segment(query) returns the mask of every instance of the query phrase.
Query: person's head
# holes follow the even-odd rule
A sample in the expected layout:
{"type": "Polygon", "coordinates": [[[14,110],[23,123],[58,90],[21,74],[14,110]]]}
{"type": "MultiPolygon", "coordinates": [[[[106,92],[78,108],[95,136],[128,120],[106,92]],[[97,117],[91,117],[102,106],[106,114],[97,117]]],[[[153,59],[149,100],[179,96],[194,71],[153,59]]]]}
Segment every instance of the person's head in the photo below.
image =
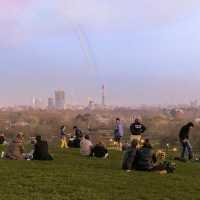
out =
{"type": "Polygon", "coordinates": [[[103,142],[100,140],[97,142],[98,147],[99,146],[104,146],[103,142]]]}
{"type": "Polygon", "coordinates": [[[25,135],[21,132],[19,132],[16,137],[18,139],[19,139],[23,140],[24,136],[25,135]]]}
{"type": "Polygon", "coordinates": [[[140,123],[140,119],[138,118],[136,118],[135,121],[135,123],[140,123]]]}
{"type": "Polygon", "coordinates": [[[15,140],[13,141],[18,142],[22,142],[24,138],[24,134],[21,132],[19,132],[16,136],[15,140]]]}
{"type": "Polygon", "coordinates": [[[77,126],[75,126],[74,125],[73,130],[76,130],[77,128],[77,126]]]}
{"type": "Polygon", "coordinates": [[[143,147],[147,148],[151,148],[152,147],[150,142],[149,139],[145,139],[143,145],[143,147]]]}
{"type": "Polygon", "coordinates": [[[135,149],[136,147],[137,149],[138,144],[138,140],[134,139],[131,143],[131,147],[135,149]]]}
{"type": "Polygon", "coordinates": [[[120,118],[116,118],[116,123],[120,123],[120,118]]]}
{"type": "Polygon", "coordinates": [[[42,137],[39,135],[36,136],[36,141],[39,142],[42,140],[42,137]]]}
{"type": "Polygon", "coordinates": [[[186,125],[190,128],[193,128],[194,126],[195,125],[191,122],[190,122],[186,125]]]}
{"type": "Polygon", "coordinates": [[[65,126],[63,124],[60,128],[60,130],[64,131],[65,130],[65,126]]]}
{"type": "Polygon", "coordinates": [[[5,136],[4,133],[1,133],[0,136],[3,137],[5,136]]]}
{"type": "Polygon", "coordinates": [[[85,139],[87,140],[91,140],[90,139],[89,135],[85,135],[85,139]]]}

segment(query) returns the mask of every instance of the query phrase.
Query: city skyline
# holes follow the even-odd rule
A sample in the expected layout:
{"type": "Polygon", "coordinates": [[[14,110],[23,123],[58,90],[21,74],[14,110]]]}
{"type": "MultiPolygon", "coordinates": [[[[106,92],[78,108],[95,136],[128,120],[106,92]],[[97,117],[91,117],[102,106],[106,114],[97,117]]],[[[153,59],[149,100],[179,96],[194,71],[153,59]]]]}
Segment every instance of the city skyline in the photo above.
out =
{"type": "Polygon", "coordinates": [[[146,0],[121,2],[112,0],[108,1],[86,0],[83,4],[82,0],[34,1],[15,0],[11,2],[0,0],[0,24],[2,28],[0,35],[0,72],[1,76],[0,83],[1,96],[0,101],[0,106],[25,104],[30,106],[33,96],[47,100],[55,90],[64,90],[69,103],[87,105],[89,97],[101,104],[102,98],[101,86],[105,84],[106,105],[135,106],[143,104],[154,105],[185,104],[200,98],[198,93],[200,82],[200,59],[199,55],[200,47],[199,27],[200,23],[200,3],[195,0],[171,0],[164,2],[157,0],[150,2],[146,0]]]}

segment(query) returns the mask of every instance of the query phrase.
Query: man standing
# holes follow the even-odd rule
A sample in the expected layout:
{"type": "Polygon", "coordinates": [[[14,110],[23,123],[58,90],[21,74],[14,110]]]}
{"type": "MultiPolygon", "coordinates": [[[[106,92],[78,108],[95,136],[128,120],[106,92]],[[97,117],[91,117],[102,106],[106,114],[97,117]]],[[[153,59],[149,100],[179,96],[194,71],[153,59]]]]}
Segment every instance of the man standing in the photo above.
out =
{"type": "Polygon", "coordinates": [[[61,149],[66,148],[70,148],[68,147],[67,136],[65,132],[66,128],[65,126],[61,126],[60,131],[61,145],[61,149]]]}
{"type": "Polygon", "coordinates": [[[130,128],[131,134],[131,141],[135,139],[139,141],[139,142],[141,141],[142,133],[144,133],[146,131],[146,127],[142,124],[138,118],[134,120],[136,121],[135,122],[131,124],[130,128]]]}
{"type": "Polygon", "coordinates": [[[189,123],[182,127],[179,134],[179,138],[183,149],[181,155],[181,159],[185,159],[186,150],[188,153],[189,159],[190,161],[193,157],[192,146],[190,143],[189,138],[189,134],[192,127],[193,129],[194,125],[192,122],[189,122],[189,123]]]}
{"type": "Polygon", "coordinates": [[[123,124],[122,124],[120,119],[118,118],[117,117],[116,122],[114,133],[114,138],[115,142],[117,142],[119,146],[120,149],[122,147],[121,140],[124,135],[124,131],[123,124]]]}

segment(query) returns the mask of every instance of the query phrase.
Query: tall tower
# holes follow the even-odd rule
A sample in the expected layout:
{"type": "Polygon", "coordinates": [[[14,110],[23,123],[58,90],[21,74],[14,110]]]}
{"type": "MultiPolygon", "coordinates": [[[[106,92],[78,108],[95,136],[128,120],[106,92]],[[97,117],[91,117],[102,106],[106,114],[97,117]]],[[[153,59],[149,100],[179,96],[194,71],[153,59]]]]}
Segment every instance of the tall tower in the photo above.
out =
{"type": "Polygon", "coordinates": [[[105,87],[106,86],[102,85],[102,107],[105,107],[105,87]]]}

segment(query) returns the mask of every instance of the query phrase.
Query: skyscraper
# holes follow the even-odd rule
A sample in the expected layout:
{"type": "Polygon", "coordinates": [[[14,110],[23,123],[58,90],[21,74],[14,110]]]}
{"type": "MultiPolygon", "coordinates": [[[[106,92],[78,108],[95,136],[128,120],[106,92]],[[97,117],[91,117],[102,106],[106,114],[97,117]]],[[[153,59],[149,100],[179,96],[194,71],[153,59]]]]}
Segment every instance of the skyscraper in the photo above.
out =
{"type": "Polygon", "coordinates": [[[48,98],[48,109],[51,110],[55,108],[54,102],[54,98],[50,98],[52,97],[48,98]]]}
{"type": "Polygon", "coordinates": [[[59,110],[64,110],[65,108],[65,92],[63,91],[55,91],[55,108],[59,110]]]}
{"type": "Polygon", "coordinates": [[[32,102],[33,108],[36,109],[42,109],[43,107],[43,102],[41,98],[37,98],[33,97],[32,102]]]}

